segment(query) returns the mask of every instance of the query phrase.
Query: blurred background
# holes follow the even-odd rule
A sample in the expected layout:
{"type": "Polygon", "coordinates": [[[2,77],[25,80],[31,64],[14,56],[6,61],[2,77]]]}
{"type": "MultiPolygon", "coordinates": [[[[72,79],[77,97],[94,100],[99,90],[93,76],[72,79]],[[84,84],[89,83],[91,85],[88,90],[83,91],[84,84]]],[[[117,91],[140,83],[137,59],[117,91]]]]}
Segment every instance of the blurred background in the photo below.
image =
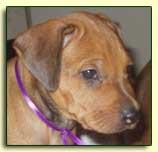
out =
{"type": "Polygon", "coordinates": [[[151,8],[149,7],[7,7],[7,39],[10,44],[10,40],[14,39],[15,37],[18,33],[23,31],[34,25],[52,18],[65,15],[75,11],[88,11],[90,12],[106,14],[108,16],[114,21],[120,24],[121,27],[122,37],[126,46],[131,50],[131,53],[134,59],[136,66],[136,73],[138,74],[147,62],[150,60],[151,56],[151,8]]]}

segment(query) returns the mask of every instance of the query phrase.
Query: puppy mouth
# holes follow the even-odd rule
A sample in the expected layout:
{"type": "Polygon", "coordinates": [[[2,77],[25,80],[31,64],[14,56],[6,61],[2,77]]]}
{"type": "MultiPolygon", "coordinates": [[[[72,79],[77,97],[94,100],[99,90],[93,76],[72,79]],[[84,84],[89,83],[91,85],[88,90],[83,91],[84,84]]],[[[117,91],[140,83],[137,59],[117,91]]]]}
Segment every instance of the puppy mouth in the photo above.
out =
{"type": "Polygon", "coordinates": [[[83,118],[80,122],[80,123],[84,129],[85,128],[87,130],[89,130],[104,134],[111,134],[120,133],[126,130],[130,130],[134,129],[137,125],[139,121],[138,119],[135,123],[129,125],[121,123],[121,121],[117,122],[115,125],[113,124],[104,123],[104,126],[103,124],[100,126],[99,122],[98,125],[94,124],[92,124],[88,121],[87,121],[84,119],[83,118]]]}
{"type": "MultiPolygon", "coordinates": [[[[113,127],[107,127],[107,124],[101,125],[100,127],[100,124],[96,125],[95,123],[95,125],[90,123],[85,120],[82,120],[80,123],[84,129],[91,131],[93,131],[103,134],[110,134],[119,133],[127,129],[126,127],[125,127],[121,124],[120,124],[116,127],[117,126],[113,127]]],[[[135,127],[134,125],[133,128],[135,127]]]]}

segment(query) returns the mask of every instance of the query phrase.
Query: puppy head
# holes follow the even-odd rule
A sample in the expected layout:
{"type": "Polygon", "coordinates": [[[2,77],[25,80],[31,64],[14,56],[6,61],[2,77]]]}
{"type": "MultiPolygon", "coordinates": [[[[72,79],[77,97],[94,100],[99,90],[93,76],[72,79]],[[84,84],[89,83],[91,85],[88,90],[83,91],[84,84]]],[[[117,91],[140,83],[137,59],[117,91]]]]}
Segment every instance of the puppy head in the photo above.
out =
{"type": "Polygon", "coordinates": [[[133,128],[137,122],[137,114],[139,107],[135,99],[135,95],[128,78],[127,67],[132,64],[132,62],[119,36],[119,32],[117,26],[106,17],[102,15],[95,15],[83,12],[85,13],[75,13],[53,20],[48,21],[42,24],[36,26],[25,32],[18,37],[14,44],[14,47],[17,51],[19,55],[23,60],[25,65],[36,79],[43,84],[44,87],[49,91],[51,96],[55,101],[60,111],[68,118],[78,121],[84,128],[94,130],[103,133],[113,133],[122,131],[128,128],[133,128]]]}

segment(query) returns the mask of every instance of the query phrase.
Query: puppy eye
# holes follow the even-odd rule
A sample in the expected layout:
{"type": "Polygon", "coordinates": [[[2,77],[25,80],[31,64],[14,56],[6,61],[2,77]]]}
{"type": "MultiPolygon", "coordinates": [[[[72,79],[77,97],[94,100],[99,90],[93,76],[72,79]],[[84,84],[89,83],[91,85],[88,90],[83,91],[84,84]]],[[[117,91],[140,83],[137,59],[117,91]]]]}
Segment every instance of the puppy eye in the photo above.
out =
{"type": "Polygon", "coordinates": [[[84,79],[85,78],[87,80],[93,79],[97,79],[97,71],[94,69],[87,69],[89,70],[85,70],[81,72],[84,79]]]}

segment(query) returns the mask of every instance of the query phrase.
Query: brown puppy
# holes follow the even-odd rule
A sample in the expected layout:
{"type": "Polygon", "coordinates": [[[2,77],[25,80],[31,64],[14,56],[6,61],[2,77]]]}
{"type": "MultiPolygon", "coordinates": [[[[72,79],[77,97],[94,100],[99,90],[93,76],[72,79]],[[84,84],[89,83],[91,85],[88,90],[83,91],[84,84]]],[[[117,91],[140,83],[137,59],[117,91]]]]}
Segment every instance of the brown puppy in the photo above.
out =
{"type": "Polygon", "coordinates": [[[150,138],[151,136],[151,131],[150,133],[151,128],[150,124],[151,118],[151,60],[143,69],[139,75],[138,75],[136,83],[136,95],[140,105],[142,114],[141,117],[141,118],[137,126],[134,130],[128,131],[127,130],[124,134],[124,142],[128,144],[150,144],[151,140],[150,138]]]}
{"type": "Polygon", "coordinates": [[[151,96],[151,81],[152,83],[151,78],[152,80],[151,75],[152,70],[151,67],[151,61],[148,62],[148,63],[143,69],[139,75],[137,79],[136,95],[139,102],[140,103],[143,115],[143,121],[144,121],[143,125],[144,131],[141,138],[139,142],[141,144],[150,144],[151,142],[151,124],[151,101],[152,103],[151,96]]]}
{"type": "Polygon", "coordinates": [[[128,79],[127,68],[132,62],[120,38],[117,26],[108,18],[102,15],[97,15],[84,12],[79,12],[51,20],[33,27],[27,31],[19,35],[15,41],[13,46],[19,56],[11,60],[8,64],[8,75],[7,79],[8,85],[8,144],[61,144],[61,140],[59,134],[46,126],[30,109],[26,104],[17,84],[14,71],[15,61],[18,60],[20,75],[24,85],[30,97],[49,120],[51,120],[60,127],[67,127],[69,130],[75,128],[75,121],[79,122],[84,128],[107,134],[120,132],[126,129],[134,128],[138,120],[138,115],[139,107],[135,99],[135,94],[128,79]]]}

